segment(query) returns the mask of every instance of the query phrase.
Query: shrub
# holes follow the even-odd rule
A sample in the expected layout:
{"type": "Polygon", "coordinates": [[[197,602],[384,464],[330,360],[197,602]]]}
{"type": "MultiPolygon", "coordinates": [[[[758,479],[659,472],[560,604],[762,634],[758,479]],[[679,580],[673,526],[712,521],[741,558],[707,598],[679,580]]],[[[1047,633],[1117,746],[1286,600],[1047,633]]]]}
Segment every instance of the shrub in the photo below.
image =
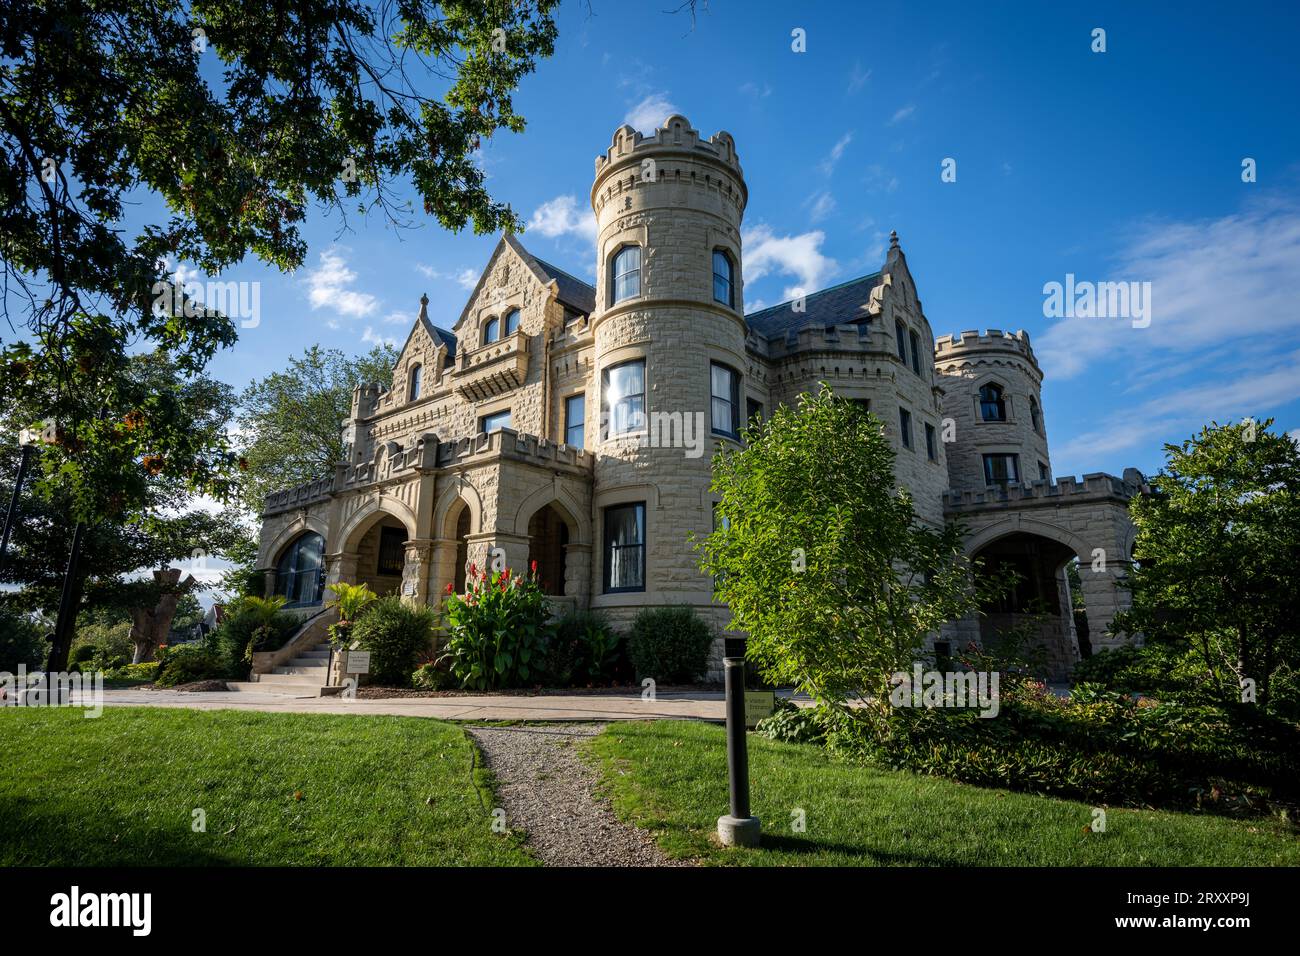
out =
{"type": "Polygon", "coordinates": [[[228,670],[226,662],[216,648],[203,643],[198,643],[179,646],[166,652],[160,663],[155,683],[159,686],[170,687],[202,680],[224,678],[228,670]]]}
{"type": "Polygon", "coordinates": [[[706,671],[713,635],[707,623],[689,606],[643,609],[634,620],[627,642],[627,652],[639,680],[649,677],[662,684],[690,683],[706,671]]]}
{"type": "Polygon", "coordinates": [[[546,650],[543,668],[547,680],[556,686],[595,685],[608,683],[615,675],[622,649],[619,637],[599,614],[587,611],[578,611],[562,618],[556,623],[546,650]]]}
{"type": "Polygon", "coordinates": [[[280,610],[284,602],[282,598],[268,600],[255,597],[240,599],[232,605],[215,635],[215,645],[226,666],[228,675],[237,679],[246,679],[250,669],[252,652],[276,650],[283,646],[299,625],[298,619],[280,610]]]}
{"type": "Polygon", "coordinates": [[[542,674],[543,655],[551,634],[548,624],[549,613],[544,595],[536,577],[535,561],[528,576],[511,576],[509,567],[502,572],[479,572],[472,566],[464,596],[449,592],[445,604],[448,637],[440,662],[444,663],[462,687],[482,690],[518,686],[536,679],[542,674]]]}
{"type": "Polygon", "coordinates": [[[388,596],[371,603],[352,624],[349,637],[371,653],[369,676],[374,683],[386,686],[408,687],[417,655],[430,647],[437,614],[430,608],[407,605],[397,596],[388,596]]]}
{"type": "Polygon", "coordinates": [[[105,680],[132,681],[154,681],[157,677],[160,666],[158,661],[135,664],[128,663],[122,666],[104,671],[105,680]]]}
{"type": "Polygon", "coordinates": [[[826,719],[828,712],[825,708],[800,708],[786,698],[777,698],[773,713],[756,724],[755,733],[776,741],[791,743],[824,744],[827,738],[826,719]]]}
{"type": "Polygon", "coordinates": [[[73,649],[71,656],[71,663],[79,665],[93,660],[96,654],[97,649],[94,645],[80,645],[73,649]]]}
{"type": "Polygon", "coordinates": [[[415,689],[424,690],[442,690],[456,686],[456,682],[449,670],[440,667],[435,661],[428,661],[418,666],[411,675],[411,684],[415,689]]]}
{"type": "Polygon", "coordinates": [[[1217,707],[1176,702],[1139,701],[1093,684],[1083,685],[1072,698],[1060,698],[1038,683],[1023,682],[1001,688],[998,717],[982,720],[973,710],[894,708],[882,728],[837,709],[819,717],[829,749],[890,767],[977,784],[1127,806],[1160,806],[1245,811],[1294,807],[1300,798],[1300,730],[1254,709],[1233,713],[1217,707]]]}
{"type": "Polygon", "coordinates": [[[16,673],[20,664],[24,665],[30,670],[43,669],[48,648],[40,628],[24,615],[9,609],[0,608],[0,671],[16,673]]]}

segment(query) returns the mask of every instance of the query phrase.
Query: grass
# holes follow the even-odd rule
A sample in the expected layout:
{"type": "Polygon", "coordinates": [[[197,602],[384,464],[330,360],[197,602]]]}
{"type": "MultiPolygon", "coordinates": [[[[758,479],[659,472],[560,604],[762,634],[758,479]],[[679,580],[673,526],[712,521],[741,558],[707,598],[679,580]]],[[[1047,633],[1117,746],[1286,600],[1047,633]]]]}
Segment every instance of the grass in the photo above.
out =
{"type": "Polygon", "coordinates": [[[450,724],[418,718],[112,707],[92,720],[77,709],[4,708],[0,718],[0,865],[137,865],[536,865],[515,835],[491,832],[492,780],[461,728],[450,724]],[[206,833],[193,830],[196,808],[206,814],[206,833]]]}
{"type": "Polygon", "coordinates": [[[589,745],[601,766],[602,787],[620,817],[652,831],[668,854],[720,865],[1155,866],[1300,865],[1300,838],[1281,821],[1245,821],[1165,811],[1106,809],[1106,832],[1092,832],[1093,807],[1083,803],[977,787],[936,778],[836,761],[818,747],[775,742],[749,735],[752,812],[762,819],[763,845],[757,850],[724,849],[712,841],[717,817],[727,811],[727,769],[724,728],[700,723],[661,721],[612,725],[589,745]],[[806,832],[793,831],[796,810],[803,810],[806,832]]]}

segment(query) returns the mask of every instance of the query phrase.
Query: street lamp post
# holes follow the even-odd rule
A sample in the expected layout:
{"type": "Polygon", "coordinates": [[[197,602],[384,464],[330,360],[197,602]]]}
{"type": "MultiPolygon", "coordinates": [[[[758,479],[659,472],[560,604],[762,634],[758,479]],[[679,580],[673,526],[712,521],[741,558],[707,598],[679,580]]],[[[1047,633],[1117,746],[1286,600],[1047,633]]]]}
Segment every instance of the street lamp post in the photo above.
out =
{"type": "Polygon", "coordinates": [[[717,822],[718,837],[722,844],[728,846],[755,847],[759,845],[761,829],[759,819],[750,813],[745,705],[745,671],[744,642],[728,640],[724,663],[726,710],[726,729],[729,781],[730,813],[719,818],[717,822]]]}

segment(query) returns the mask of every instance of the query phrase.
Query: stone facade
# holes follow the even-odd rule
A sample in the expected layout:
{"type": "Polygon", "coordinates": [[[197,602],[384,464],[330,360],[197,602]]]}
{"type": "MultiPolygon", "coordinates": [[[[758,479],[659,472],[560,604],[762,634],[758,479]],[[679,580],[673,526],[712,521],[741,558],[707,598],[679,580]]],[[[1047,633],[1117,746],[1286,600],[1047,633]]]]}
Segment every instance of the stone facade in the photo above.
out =
{"type": "MultiPolygon", "coordinates": [[[[898,452],[897,474],[926,522],[960,521],[968,530],[969,552],[1012,563],[1034,578],[1025,591],[1054,598],[1055,622],[1043,632],[1058,674],[1081,653],[1065,566],[1079,557],[1091,639],[1081,650],[1113,641],[1105,629],[1123,600],[1114,583],[1132,544],[1125,502],[1143,487],[1138,473],[1052,481],[1040,392],[1042,377],[1025,332],[934,337],[896,235],[879,272],[749,315],[744,314],[741,228],[748,192],[733,138],[724,131],[704,140],[685,118],[672,115],[651,137],[622,126],[596,164],[591,200],[598,228],[595,288],[531,254],[512,236],[503,237],[450,331],[433,325],[426,297],[388,383],[358,386],[345,432],[349,450],[333,475],[267,498],[259,559],[271,590],[316,601],[320,590],[304,583],[318,542],[326,583],[364,581],[377,591],[431,603],[449,586],[461,587],[468,563],[523,568],[536,559],[547,590],[558,604],[601,610],[619,627],[645,606],[690,604],[723,631],[727,622],[688,538],[712,529],[709,460],[716,444],[734,442],[738,423],[827,382],[838,394],[865,404],[879,417],[898,452]]],[[[1018,605],[953,624],[937,637],[936,652],[955,641],[988,639],[988,621],[1025,613],[1018,605]]]]}

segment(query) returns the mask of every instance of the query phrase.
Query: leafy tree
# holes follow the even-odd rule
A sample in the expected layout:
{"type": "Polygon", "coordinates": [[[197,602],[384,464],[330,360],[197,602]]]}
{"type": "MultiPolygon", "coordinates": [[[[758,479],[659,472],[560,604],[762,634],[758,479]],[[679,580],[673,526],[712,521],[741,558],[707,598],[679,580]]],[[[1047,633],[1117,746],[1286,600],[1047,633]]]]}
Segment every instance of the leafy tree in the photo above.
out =
{"type": "MultiPolygon", "coordinates": [[[[164,407],[167,419],[186,422],[188,448],[211,455],[225,455],[225,429],[233,408],[232,389],[205,376],[185,376],[164,356],[155,353],[132,356],[123,364],[123,389],[101,409],[104,434],[120,435],[91,443],[80,454],[95,460],[98,472],[111,480],[107,497],[97,508],[103,517],[86,523],[78,574],[73,583],[73,609],[78,612],[86,607],[129,609],[157,604],[161,592],[152,582],[128,581],[132,574],[191,557],[196,550],[218,554],[231,538],[231,526],[214,515],[190,508],[197,490],[189,475],[134,449],[138,422],[164,407]]],[[[20,591],[0,596],[5,603],[54,615],[57,610],[74,528],[80,517],[75,501],[82,489],[58,463],[58,455],[43,447],[36,476],[21,497],[13,536],[0,576],[0,582],[19,586],[20,591]]],[[[36,416],[37,398],[23,393],[0,414],[0,493],[8,502],[20,452],[17,431],[36,416]]],[[[50,664],[61,669],[69,648],[54,648],[50,664]]]]}
{"type": "Polygon", "coordinates": [[[241,477],[240,497],[246,509],[259,514],[266,494],[332,475],[335,465],[344,458],[342,426],[350,413],[354,386],[368,382],[390,382],[397,354],[390,346],[377,346],[363,356],[351,359],[341,351],[313,345],[289,361],[288,367],[251,384],[241,396],[238,417],[246,466],[241,477]]]}
{"type": "Polygon", "coordinates": [[[1132,499],[1130,510],[1137,532],[1129,581],[1134,604],[1115,626],[1153,641],[1169,641],[1195,651],[1211,684],[1228,700],[1241,700],[1244,681],[1254,681],[1259,705],[1269,710],[1271,688],[1281,678],[1291,678],[1300,668],[1300,446],[1287,435],[1270,431],[1273,420],[1221,426],[1214,422],[1181,445],[1166,444],[1166,466],[1150,480],[1151,495],[1132,499]]]}
{"type": "Polygon", "coordinates": [[[408,225],[413,209],[397,203],[392,190],[408,176],[429,215],[453,230],[471,224],[479,233],[520,227],[514,212],[489,196],[475,151],[498,130],[523,130],[511,98],[517,85],[554,46],[553,0],[380,0],[305,0],[292,4],[223,0],[49,1],[0,5],[0,241],[5,317],[28,333],[0,350],[0,402],[29,396],[38,420],[56,421],[62,440],[42,457],[46,480],[57,476],[77,517],[111,517],[127,459],[147,469],[163,467],[206,492],[228,477],[229,461],[194,447],[184,415],[164,402],[145,407],[131,392],[129,350],[157,350],[186,377],[200,373],[217,349],[231,345],[237,334],[228,310],[198,304],[186,290],[170,295],[169,263],[192,263],[214,278],[252,254],[284,271],[301,265],[307,248],[299,230],[309,204],[380,212],[397,225],[408,225]],[[143,408],[126,429],[102,408],[143,408]],[[159,201],[130,209],[139,226],[125,227],[129,202],[144,195],[159,201]]]}
{"type": "Polygon", "coordinates": [[[908,670],[921,652],[927,635],[978,606],[958,527],[928,528],[915,514],[909,492],[895,483],[893,450],[878,419],[835,397],[824,383],[817,394],[802,395],[797,409],[780,405],[768,419],[746,430],[743,448],[721,449],[713,459],[713,490],[719,497],[714,532],[703,541],[704,569],[713,575],[716,598],[730,606],[732,629],[748,632],[748,655],[773,683],[792,683],[817,698],[837,706],[862,695],[872,700],[874,715],[853,709],[855,716],[887,715],[889,683],[894,672],[908,670]]]}

